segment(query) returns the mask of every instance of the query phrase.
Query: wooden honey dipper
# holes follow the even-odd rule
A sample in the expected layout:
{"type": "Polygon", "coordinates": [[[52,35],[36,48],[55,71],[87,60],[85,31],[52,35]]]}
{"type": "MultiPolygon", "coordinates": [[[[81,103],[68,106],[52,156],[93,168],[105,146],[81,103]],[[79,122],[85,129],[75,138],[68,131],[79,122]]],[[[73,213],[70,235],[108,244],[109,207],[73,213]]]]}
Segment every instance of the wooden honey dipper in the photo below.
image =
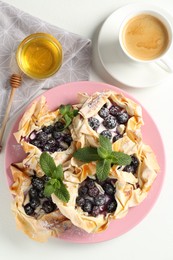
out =
{"type": "Polygon", "coordinates": [[[5,114],[2,124],[2,126],[0,130],[0,153],[2,149],[2,143],[3,135],[5,130],[9,115],[12,103],[14,97],[15,91],[19,86],[20,88],[21,82],[21,76],[17,74],[12,74],[11,78],[10,79],[10,83],[11,89],[10,96],[7,108],[5,114]]]}

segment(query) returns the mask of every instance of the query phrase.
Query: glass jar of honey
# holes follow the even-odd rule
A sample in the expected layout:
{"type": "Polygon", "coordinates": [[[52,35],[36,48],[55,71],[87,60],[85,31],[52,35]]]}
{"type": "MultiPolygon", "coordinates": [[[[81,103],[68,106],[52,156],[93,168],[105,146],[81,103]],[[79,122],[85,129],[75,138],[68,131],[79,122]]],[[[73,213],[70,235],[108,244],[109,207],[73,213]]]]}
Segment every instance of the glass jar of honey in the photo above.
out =
{"type": "Polygon", "coordinates": [[[23,40],[19,45],[16,53],[16,57],[19,68],[28,76],[35,79],[41,79],[46,78],[53,75],[54,73],[58,71],[62,64],[63,54],[62,47],[60,43],[56,38],[49,34],[45,33],[36,33],[30,35],[23,40]]]}

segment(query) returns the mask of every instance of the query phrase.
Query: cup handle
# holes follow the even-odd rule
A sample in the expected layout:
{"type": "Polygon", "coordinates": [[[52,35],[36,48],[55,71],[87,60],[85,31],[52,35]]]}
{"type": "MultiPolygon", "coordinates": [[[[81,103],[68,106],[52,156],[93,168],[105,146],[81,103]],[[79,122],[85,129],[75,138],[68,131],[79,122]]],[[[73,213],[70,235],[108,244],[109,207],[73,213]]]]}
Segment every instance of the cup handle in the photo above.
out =
{"type": "Polygon", "coordinates": [[[166,71],[170,73],[173,72],[173,59],[172,59],[167,56],[163,58],[162,58],[155,62],[159,67],[166,71]]]}

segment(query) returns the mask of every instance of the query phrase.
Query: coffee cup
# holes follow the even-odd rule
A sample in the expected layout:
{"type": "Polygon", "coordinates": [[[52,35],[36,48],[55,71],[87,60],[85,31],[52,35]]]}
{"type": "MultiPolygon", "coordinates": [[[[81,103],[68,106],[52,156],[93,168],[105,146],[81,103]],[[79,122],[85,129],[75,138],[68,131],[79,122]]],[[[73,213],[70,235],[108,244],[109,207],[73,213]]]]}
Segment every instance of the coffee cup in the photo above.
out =
{"type": "Polygon", "coordinates": [[[142,10],[137,12],[132,13],[125,18],[120,27],[119,36],[119,41],[121,48],[126,56],[132,61],[142,63],[149,63],[154,62],[158,65],[163,69],[170,72],[173,72],[173,59],[169,58],[169,53],[173,40],[173,35],[172,28],[168,19],[158,12],[149,10],[142,10]]]}

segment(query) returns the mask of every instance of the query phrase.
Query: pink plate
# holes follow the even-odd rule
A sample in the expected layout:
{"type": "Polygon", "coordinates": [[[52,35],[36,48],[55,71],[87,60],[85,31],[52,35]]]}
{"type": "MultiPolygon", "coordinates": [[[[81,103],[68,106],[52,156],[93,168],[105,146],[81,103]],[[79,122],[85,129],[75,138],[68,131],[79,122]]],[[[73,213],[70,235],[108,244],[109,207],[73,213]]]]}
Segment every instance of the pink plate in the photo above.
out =
{"type": "MultiPolygon", "coordinates": [[[[149,212],[154,205],[160,193],[164,179],[165,173],[165,156],[163,143],[157,127],[153,120],[147,111],[143,107],[143,117],[145,125],[142,127],[143,139],[145,143],[150,145],[155,153],[161,169],[149,193],[147,198],[138,206],[130,209],[127,215],[123,218],[119,220],[115,220],[111,222],[107,230],[101,233],[97,234],[88,234],[77,228],[74,228],[63,235],[60,239],[77,243],[93,243],[100,242],[112,239],[121,235],[125,233],[138,224],[149,212]]],[[[77,103],[77,92],[85,92],[91,94],[97,91],[110,90],[123,93],[125,96],[133,100],[137,103],[139,103],[127,93],[113,86],[106,84],[102,83],[90,82],[73,82],[58,86],[43,93],[47,100],[48,105],[51,110],[55,109],[60,105],[69,103],[73,104],[77,103]]],[[[17,131],[18,126],[19,118],[18,118],[13,127],[9,135],[6,146],[5,159],[5,164],[7,177],[9,185],[12,183],[10,168],[11,163],[19,162],[23,159],[25,155],[22,149],[16,142],[13,136],[13,132],[17,131]]]]}

